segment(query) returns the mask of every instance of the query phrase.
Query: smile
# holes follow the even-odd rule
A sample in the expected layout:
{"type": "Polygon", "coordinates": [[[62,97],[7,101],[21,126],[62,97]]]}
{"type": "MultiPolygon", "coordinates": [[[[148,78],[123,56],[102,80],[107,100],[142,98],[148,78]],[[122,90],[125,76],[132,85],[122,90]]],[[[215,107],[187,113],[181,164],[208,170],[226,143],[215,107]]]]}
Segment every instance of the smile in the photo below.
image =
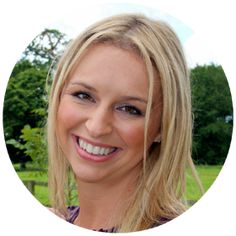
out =
{"type": "Polygon", "coordinates": [[[115,151],[116,149],[115,147],[109,148],[102,147],[98,146],[95,146],[79,138],[77,140],[78,145],[79,143],[80,148],[81,148],[87,152],[94,155],[108,155],[115,151]]]}

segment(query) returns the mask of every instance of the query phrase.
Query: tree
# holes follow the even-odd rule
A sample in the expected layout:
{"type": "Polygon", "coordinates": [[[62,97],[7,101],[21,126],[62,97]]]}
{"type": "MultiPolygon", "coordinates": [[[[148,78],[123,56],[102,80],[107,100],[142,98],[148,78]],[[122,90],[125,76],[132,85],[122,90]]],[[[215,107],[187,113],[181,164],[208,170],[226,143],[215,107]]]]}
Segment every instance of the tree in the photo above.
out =
{"type": "Polygon", "coordinates": [[[10,135],[16,137],[19,132],[23,127],[22,124],[29,124],[32,126],[37,126],[38,122],[40,122],[41,117],[39,117],[34,113],[34,109],[45,107],[45,102],[43,98],[45,95],[44,86],[47,75],[47,71],[45,69],[37,70],[33,68],[29,68],[15,75],[15,77],[11,77],[9,81],[5,96],[4,105],[4,119],[5,135],[7,139],[10,135]]]}
{"type": "MultiPolygon", "coordinates": [[[[45,123],[47,105],[45,88],[48,72],[50,65],[60,53],[60,52],[68,42],[65,35],[57,30],[45,29],[42,33],[38,35],[26,49],[23,53],[21,59],[16,64],[11,74],[5,95],[3,114],[4,133],[7,143],[7,147],[10,157],[13,162],[25,162],[31,160],[35,161],[34,154],[29,150],[30,144],[29,146],[30,141],[35,142],[34,135],[38,136],[43,135],[43,127],[45,123]]],[[[35,153],[41,153],[36,151],[35,153]]]]}
{"type": "Polygon", "coordinates": [[[60,53],[64,48],[66,44],[70,41],[66,39],[66,35],[57,30],[53,29],[45,29],[42,33],[37,36],[26,49],[23,53],[23,58],[26,58],[31,60],[35,65],[42,64],[49,66],[55,58],[57,58],[60,53]]]}
{"type": "Polygon", "coordinates": [[[14,140],[16,139],[11,139],[7,141],[7,144],[13,145],[16,148],[20,150],[27,156],[31,157],[32,160],[35,166],[45,169],[47,164],[47,150],[46,139],[44,135],[44,130],[45,129],[36,127],[37,128],[32,128],[28,125],[24,125],[26,126],[21,130],[22,133],[20,137],[20,141],[14,140]],[[25,141],[22,143],[21,141],[25,141]]]}
{"type": "Polygon", "coordinates": [[[193,102],[194,124],[193,151],[193,157],[195,162],[205,164],[223,164],[224,161],[227,155],[231,139],[232,129],[232,118],[233,116],[232,103],[230,91],[226,77],[221,66],[213,65],[197,66],[191,71],[192,94],[193,102]]]}
{"type": "MultiPolygon", "coordinates": [[[[26,124],[30,125],[32,127],[38,127],[42,126],[44,122],[44,118],[37,113],[37,109],[41,108],[46,109],[45,91],[44,88],[45,80],[47,76],[47,71],[43,68],[39,70],[31,66],[27,66],[25,69],[16,73],[14,71],[15,76],[10,78],[6,92],[4,102],[3,118],[4,124],[5,140],[14,139],[21,142],[21,131],[26,124]]],[[[8,144],[7,146],[9,154],[13,162],[24,162],[30,159],[19,150],[17,150],[11,145],[8,144]]],[[[20,61],[17,67],[20,67],[21,63],[20,61]]],[[[22,61],[23,65],[27,62],[22,61]]]]}

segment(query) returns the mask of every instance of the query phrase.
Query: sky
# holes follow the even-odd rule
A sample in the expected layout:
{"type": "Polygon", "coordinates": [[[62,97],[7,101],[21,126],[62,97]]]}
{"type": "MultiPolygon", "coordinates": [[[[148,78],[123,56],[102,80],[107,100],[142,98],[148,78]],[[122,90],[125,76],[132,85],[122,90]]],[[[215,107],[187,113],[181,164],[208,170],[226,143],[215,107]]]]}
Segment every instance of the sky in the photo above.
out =
{"type": "Polygon", "coordinates": [[[56,18],[52,21],[45,25],[45,27],[55,28],[68,35],[69,39],[75,37],[80,31],[85,29],[86,27],[100,19],[104,18],[111,15],[122,13],[131,13],[135,12],[138,13],[142,13],[154,19],[158,19],[163,20],[170,24],[175,31],[179,37],[183,45],[189,66],[192,67],[196,66],[196,64],[207,64],[211,63],[220,64],[217,59],[208,47],[204,43],[204,37],[195,33],[193,29],[185,23],[179,19],[165,12],[160,10],[156,7],[146,6],[142,4],[126,3],[106,3],[102,4],[98,4],[92,8],[80,7],[74,8],[74,11],[68,11],[63,13],[63,18],[56,18]]]}

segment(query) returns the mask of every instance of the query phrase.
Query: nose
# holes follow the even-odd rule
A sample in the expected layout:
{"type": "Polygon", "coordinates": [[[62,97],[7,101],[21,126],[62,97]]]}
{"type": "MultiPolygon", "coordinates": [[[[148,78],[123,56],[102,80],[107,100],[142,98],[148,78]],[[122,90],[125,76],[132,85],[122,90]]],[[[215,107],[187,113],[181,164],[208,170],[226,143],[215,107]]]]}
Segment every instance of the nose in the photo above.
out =
{"type": "Polygon", "coordinates": [[[109,134],[112,132],[112,116],[108,110],[109,109],[104,108],[100,107],[102,108],[97,107],[94,111],[90,113],[88,118],[86,122],[85,121],[85,125],[90,136],[95,138],[109,134]]]}

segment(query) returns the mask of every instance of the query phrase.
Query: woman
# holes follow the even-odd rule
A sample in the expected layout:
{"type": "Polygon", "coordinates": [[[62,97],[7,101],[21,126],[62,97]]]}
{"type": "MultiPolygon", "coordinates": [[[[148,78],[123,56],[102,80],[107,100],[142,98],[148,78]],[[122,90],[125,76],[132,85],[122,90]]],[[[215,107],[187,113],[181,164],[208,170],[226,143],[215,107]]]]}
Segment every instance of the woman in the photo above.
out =
{"type": "Polygon", "coordinates": [[[183,198],[185,183],[185,171],[187,164],[194,170],[191,155],[192,121],[191,116],[191,101],[188,71],[180,42],[169,26],[162,22],[149,19],[141,15],[129,14],[124,14],[106,19],[92,26],[73,41],[60,59],[53,81],[49,102],[48,129],[49,161],[49,181],[52,197],[54,211],[73,224],[90,229],[107,232],[127,232],[147,229],[164,223],[178,216],[186,210],[183,198]],[[72,169],[77,184],[80,207],[66,207],[65,188],[70,167],[72,169]]]}

